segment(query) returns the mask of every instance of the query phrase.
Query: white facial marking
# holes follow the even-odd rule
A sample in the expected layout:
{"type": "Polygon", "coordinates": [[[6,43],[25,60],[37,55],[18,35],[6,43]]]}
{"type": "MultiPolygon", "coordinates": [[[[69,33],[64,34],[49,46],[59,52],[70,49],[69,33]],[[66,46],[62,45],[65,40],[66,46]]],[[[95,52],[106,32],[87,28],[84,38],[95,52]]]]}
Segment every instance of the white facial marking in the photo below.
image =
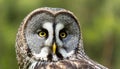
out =
{"type": "Polygon", "coordinates": [[[46,41],[45,40],[45,45],[50,46],[52,44],[53,36],[53,23],[47,22],[43,24],[43,28],[44,28],[48,31],[48,35],[49,35],[46,41]]]}
{"type": "Polygon", "coordinates": [[[54,61],[58,61],[58,58],[54,53],[53,56],[52,60],[54,61]]]}
{"type": "Polygon", "coordinates": [[[37,60],[41,59],[42,60],[48,60],[47,57],[47,56],[49,52],[49,47],[45,47],[43,48],[42,48],[39,54],[33,53],[33,54],[37,60]]]}
{"type": "Polygon", "coordinates": [[[59,38],[59,34],[60,30],[64,28],[64,25],[60,23],[59,22],[56,26],[55,30],[56,34],[55,38],[56,36],[56,41],[58,44],[58,46],[62,46],[63,44],[61,40],[59,38]]]}
{"type": "Polygon", "coordinates": [[[72,56],[72,53],[73,55],[75,51],[73,50],[69,52],[66,52],[65,49],[61,48],[60,47],[59,51],[64,58],[66,58],[72,56]]]}

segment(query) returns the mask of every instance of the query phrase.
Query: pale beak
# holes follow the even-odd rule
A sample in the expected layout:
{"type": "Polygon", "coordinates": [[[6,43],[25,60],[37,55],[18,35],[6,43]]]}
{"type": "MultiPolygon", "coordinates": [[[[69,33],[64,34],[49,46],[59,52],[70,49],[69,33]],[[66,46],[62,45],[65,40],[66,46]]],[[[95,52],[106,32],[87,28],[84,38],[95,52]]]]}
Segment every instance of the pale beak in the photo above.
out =
{"type": "Polygon", "coordinates": [[[53,53],[55,54],[56,52],[56,43],[54,41],[52,48],[53,53]]]}

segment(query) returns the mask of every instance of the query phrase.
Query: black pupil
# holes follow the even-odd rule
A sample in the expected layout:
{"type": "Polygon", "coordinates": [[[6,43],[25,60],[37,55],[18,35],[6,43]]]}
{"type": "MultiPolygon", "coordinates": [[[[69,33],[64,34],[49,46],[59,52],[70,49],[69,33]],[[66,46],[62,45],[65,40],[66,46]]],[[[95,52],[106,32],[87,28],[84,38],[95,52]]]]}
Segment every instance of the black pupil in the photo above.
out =
{"type": "Polygon", "coordinates": [[[61,36],[65,36],[64,32],[63,34],[62,32],[61,36]]]}
{"type": "Polygon", "coordinates": [[[46,32],[41,32],[41,35],[44,35],[45,33],[46,32]]]}

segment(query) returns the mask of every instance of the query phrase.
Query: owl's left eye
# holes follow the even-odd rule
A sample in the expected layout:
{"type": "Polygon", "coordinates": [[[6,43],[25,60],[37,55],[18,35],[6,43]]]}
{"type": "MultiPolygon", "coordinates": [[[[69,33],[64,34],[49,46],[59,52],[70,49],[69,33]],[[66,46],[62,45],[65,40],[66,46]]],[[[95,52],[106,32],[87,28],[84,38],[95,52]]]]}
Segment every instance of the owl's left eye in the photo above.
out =
{"type": "Polygon", "coordinates": [[[67,36],[66,32],[60,32],[60,36],[61,38],[65,38],[67,36]]]}

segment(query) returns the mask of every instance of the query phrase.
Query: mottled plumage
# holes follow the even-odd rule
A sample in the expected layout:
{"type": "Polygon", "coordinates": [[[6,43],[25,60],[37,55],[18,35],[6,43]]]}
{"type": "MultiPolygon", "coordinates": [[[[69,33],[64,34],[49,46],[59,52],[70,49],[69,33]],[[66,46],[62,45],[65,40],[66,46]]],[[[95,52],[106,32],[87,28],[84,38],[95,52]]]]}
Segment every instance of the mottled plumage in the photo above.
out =
{"type": "Polygon", "coordinates": [[[16,50],[17,58],[19,66],[19,69],[107,69],[107,68],[90,59],[85,53],[83,47],[82,37],[79,23],[77,19],[72,12],[69,11],[61,8],[53,8],[45,7],[43,8],[39,8],[33,11],[29,14],[27,16],[23,21],[21,24],[17,34],[16,41],[16,50]]]}

